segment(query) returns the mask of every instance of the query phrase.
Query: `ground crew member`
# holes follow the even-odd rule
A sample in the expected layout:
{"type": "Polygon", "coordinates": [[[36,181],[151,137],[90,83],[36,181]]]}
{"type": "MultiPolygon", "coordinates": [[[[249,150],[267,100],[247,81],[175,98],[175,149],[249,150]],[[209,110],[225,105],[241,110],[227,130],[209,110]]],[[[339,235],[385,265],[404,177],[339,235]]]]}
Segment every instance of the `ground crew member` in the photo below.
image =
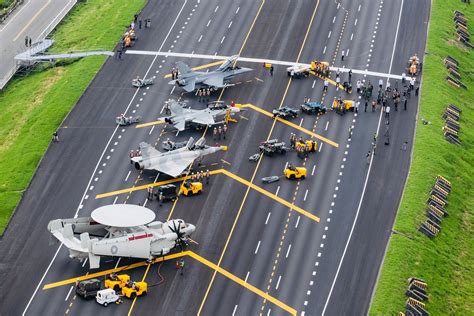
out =
{"type": "Polygon", "coordinates": [[[413,76],[410,80],[410,90],[413,90],[414,88],[414,87],[416,80],[413,76]]]}
{"type": "Polygon", "coordinates": [[[184,274],[184,270],[185,264],[184,258],[181,258],[179,262],[181,271],[180,275],[183,275],[184,274]]]}
{"type": "Polygon", "coordinates": [[[216,140],[217,140],[217,128],[214,127],[213,132],[213,139],[216,140]]]}
{"type": "Polygon", "coordinates": [[[376,142],[372,143],[373,151],[373,155],[375,156],[376,147],[376,143],[374,143],[376,142]]]}
{"type": "Polygon", "coordinates": [[[404,107],[405,112],[407,109],[407,99],[404,95],[403,97],[404,107]]]}
{"type": "Polygon", "coordinates": [[[341,61],[343,61],[345,56],[345,52],[346,51],[342,50],[341,55],[341,61]]]}
{"type": "Polygon", "coordinates": [[[368,102],[369,101],[365,100],[365,107],[364,112],[367,112],[368,102]]]}
{"type": "Polygon", "coordinates": [[[161,207],[163,202],[164,196],[163,198],[163,194],[161,191],[159,194],[159,198],[158,196],[159,200],[159,206],[161,207]]]}
{"type": "Polygon", "coordinates": [[[351,139],[353,130],[351,126],[348,131],[349,132],[348,137],[350,139],[351,139]]]}
{"type": "Polygon", "coordinates": [[[132,149],[129,154],[129,157],[132,158],[134,157],[134,153],[132,149]]]}
{"type": "Polygon", "coordinates": [[[206,172],[205,177],[206,175],[206,184],[209,184],[210,174],[209,170],[207,168],[206,172]]]}
{"type": "Polygon", "coordinates": [[[375,112],[376,105],[376,101],[374,99],[372,102],[372,112],[375,112]]]}
{"type": "Polygon", "coordinates": [[[354,101],[354,109],[355,113],[358,113],[359,105],[360,105],[360,101],[357,101],[357,103],[354,99],[353,103],[354,101]]]}
{"type": "Polygon", "coordinates": [[[339,89],[340,81],[340,77],[338,77],[340,76],[336,77],[336,85],[338,91],[339,89]]]}
{"type": "Polygon", "coordinates": [[[223,138],[226,139],[227,127],[227,126],[225,123],[223,126],[223,138]]]}
{"type": "Polygon", "coordinates": [[[222,132],[222,128],[220,125],[218,128],[218,135],[219,141],[221,138],[222,132]]]}
{"type": "Polygon", "coordinates": [[[142,27],[142,21],[141,19],[138,21],[139,27],[140,30],[142,27]]]}
{"type": "Polygon", "coordinates": [[[367,164],[370,164],[371,152],[370,150],[369,150],[366,156],[367,162],[367,164]]]}
{"type": "Polygon", "coordinates": [[[324,87],[323,91],[326,92],[327,92],[329,84],[329,82],[326,78],[324,81],[324,87]]]}
{"type": "Polygon", "coordinates": [[[202,100],[202,91],[200,88],[198,91],[198,102],[201,102],[202,100]]]}
{"type": "Polygon", "coordinates": [[[385,109],[385,116],[388,120],[389,118],[390,111],[390,107],[388,104],[385,109]]]}
{"type": "Polygon", "coordinates": [[[338,67],[336,70],[336,78],[339,77],[340,73],[340,71],[338,67]]]}
{"type": "Polygon", "coordinates": [[[357,93],[360,94],[362,85],[362,83],[360,79],[359,80],[358,79],[356,83],[357,89],[357,93]]]}
{"type": "Polygon", "coordinates": [[[25,47],[28,47],[28,36],[26,36],[25,39],[25,47]]]}
{"type": "Polygon", "coordinates": [[[59,142],[58,132],[56,130],[53,134],[53,142],[59,142]]]}
{"type": "Polygon", "coordinates": [[[417,86],[415,92],[415,96],[418,96],[419,92],[419,86],[417,86]]]}
{"type": "Polygon", "coordinates": [[[273,76],[274,68],[272,64],[270,67],[270,75],[273,76]]]}
{"type": "Polygon", "coordinates": [[[379,83],[379,88],[382,89],[383,85],[383,79],[379,79],[378,85],[379,83]]]}
{"type": "Polygon", "coordinates": [[[351,82],[352,74],[352,70],[350,69],[348,73],[348,80],[350,84],[351,82]]]}

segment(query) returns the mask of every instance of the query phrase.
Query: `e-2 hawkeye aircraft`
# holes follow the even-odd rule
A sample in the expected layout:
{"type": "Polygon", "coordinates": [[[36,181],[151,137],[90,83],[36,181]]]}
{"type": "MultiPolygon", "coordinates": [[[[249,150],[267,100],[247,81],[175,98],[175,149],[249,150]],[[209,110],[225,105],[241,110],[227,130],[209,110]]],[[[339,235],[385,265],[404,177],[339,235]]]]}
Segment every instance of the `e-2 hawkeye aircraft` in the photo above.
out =
{"type": "Polygon", "coordinates": [[[219,66],[216,70],[207,72],[192,71],[189,66],[182,62],[177,62],[176,66],[178,70],[178,78],[169,82],[169,84],[178,86],[182,88],[187,92],[191,92],[197,89],[208,88],[217,89],[231,86],[228,81],[236,75],[248,72],[254,70],[249,68],[242,68],[234,65],[239,57],[238,55],[233,55],[226,60],[223,64],[219,66]]]}
{"type": "Polygon", "coordinates": [[[126,204],[114,204],[100,207],[94,210],[90,217],[83,217],[64,219],[58,219],[50,221],[47,227],[51,234],[68,248],[70,257],[81,261],[88,259],[90,269],[100,268],[100,257],[104,256],[138,258],[150,260],[167,254],[174,248],[178,247],[182,250],[187,244],[187,239],[195,230],[195,226],[179,219],[171,220],[165,222],[155,221],[155,213],[149,209],[141,206],[126,204]]]}

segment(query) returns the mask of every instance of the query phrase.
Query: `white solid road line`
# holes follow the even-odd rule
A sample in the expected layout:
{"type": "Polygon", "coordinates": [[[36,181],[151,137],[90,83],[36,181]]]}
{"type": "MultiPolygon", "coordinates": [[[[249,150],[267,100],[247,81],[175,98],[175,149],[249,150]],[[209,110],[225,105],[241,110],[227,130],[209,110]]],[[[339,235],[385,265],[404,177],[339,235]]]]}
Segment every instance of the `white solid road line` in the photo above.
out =
{"type": "MultiPolygon", "coordinates": [[[[215,55],[182,53],[170,52],[152,51],[136,50],[128,49],[125,54],[140,55],[149,55],[168,56],[184,58],[208,59],[213,60],[227,60],[230,56],[215,55]]],[[[310,67],[310,64],[298,63],[287,61],[276,60],[256,58],[243,57],[239,57],[238,61],[245,62],[257,63],[261,64],[266,63],[270,63],[275,65],[290,66],[301,65],[306,67],[310,67]]],[[[387,77],[393,79],[400,79],[403,77],[400,75],[393,75],[395,74],[377,72],[365,70],[352,69],[353,74],[357,74],[373,76],[378,77],[387,77]]],[[[337,68],[342,72],[348,72],[350,68],[330,67],[330,71],[336,71],[337,68]]]]}
{"type": "MultiPolygon", "coordinates": [[[[316,165],[314,165],[312,169],[312,171],[311,175],[313,176],[315,171],[316,165]]],[[[322,145],[322,144],[321,143],[321,145],[322,145]]]]}
{"type": "MultiPolygon", "coordinates": [[[[344,259],[349,244],[359,215],[366,189],[371,170],[374,155],[372,155],[369,166],[363,189],[356,213],[345,247],[334,278],[326,301],[321,315],[324,316],[328,305],[336,282],[344,259]]],[[[404,0],[402,0],[401,3],[398,22],[396,32],[390,65],[389,68],[389,73],[391,72],[393,59],[395,52],[398,34],[400,22],[404,4],[404,0]]],[[[379,132],[382,116],[382,110],[380,113],[378,125],[377,130],[377,136],[379,132]]]]}
{"type": "MultiPolygon", "coordinates": [[[[102,153],[94,169],[82,198],[81,199],[78,207],[74,216],[76,218],[83,202],[85,196],[103,157],[116,133],[120,125],[117,125],[113,132],[102,153]]],[[[38,283],[25,308],[22,314],[24,316],[28,310],[29,307],[49,271],[59,252],[62,247],[62,243],[58,248],[50,262],[46,270],[38,283]]],[[[186,5],[188,0],[184,0],[183,4],[168,32],[159,49],[160,52],[169,36],[183,10],[186,5]]],[[[137,88],[131,100],[126,109],[123,113],[126,114],[138,93],[141,89],[137,88]]],[[[143,78],[147,76],[158,56],[158,54],[152,61],[143,78]]]]}
{"type": "Polygon", "coordinates": [[[265,224],[266,226],[268,223],[269,219],[271,215],[271,212],[269,212],[266,219],[265,224]]]}
{"type": "Polygon", "coordinates": [[[291,244],[289,244],[286,254],[286,256],[284,257],[288,258],[291,248],[291,244]]]}
{"type": "Polygon", "coordinates": [[[322,148],[324,144],[325,143],[321,142],[318,152],[321,152],[322,148]]]}
{"type": "Polygon", "coordinates": [[[232,315],[233,316],[235,316],[238,306],[239,305],[235,305],[232,315]]]}
{"type": "Polygon", "coordinates": [[[316,80],[314,80],[312,86],[313,90],[314,89],[316,82],[316,80]]]}
{"type": "MultiPolygon", "coordinates": [[[[275,194],[277,197],[280,189],[280,186],[278,186],[275,194]]],[[[286,170],[286,165],[285,168],[286,170]]]]}
{"type": "Polygon", "coordinates": [[[244,280],[245,283],[246,281],[246,284],[250,273],[250,271],[248,271],[244,280]]]}
{"type": "Polygon", "coordinates": [[[230,21],[229,25],[228,26],[229,29],[232,25],[233,21],[230,21]]]}
{"type": "Polygon", "coordinates": [[[112,204],[114,204],[115,205],[118,199],[118,196],[116,196],[112,204]]]}
{"type": "Polygon", "coordinates": [[[72,291],[74,286],[71,286],[66,296],[65,301],[67,301],[72,291]]]}
{"type": "Polygon", "coordinates": [[[281,275],[280,275],[277,281],[275,289],[278,290],[281,279],[281,275]]]}
{"type": "Polygon", "coordinates": [[[304,198],[303,200],[306,201],[307,195],[309,190],[307,189],[305,193],[304,198]]]}
{"type": "Polygon", "coordinates": [[[325,127],[325,131],[329,130],[328,129],[329,122],[328,120],[325,127]]]}
{"type": "Polygon", "coordinates": [[[255,254],[257,254],[259,249],[259,247],[261,243],[261,241],[259,241],[255,250],[255,254]]]}
{"type": "MultiPolygon", "coordinates": [[[[206,27],[210,27],[209,26],[211,22],[211,19],[210,19],[207,24],[206,27]]],[[[201,36],[202,38],[202,35],[201,36]]]]}
{"type": "Polygon", "coordinates": [[[239,14],[238,13],[240,9],[240,7],[238,7],[235,13],[235,14],[239,14]]]}
{"type": "Polygon", "coordinates": [[[296,224],[295,223],[295,228],[298,228],[299,223],[300,219],[300,216],[298,216],[296,224]]]}
{"type": "Polygon", "coordinates": [[[149,132],[149,135],[151,135],[154,129],[155,125],[153,125],[149,132]]]}
{"type": "Polygon", "coordinates": [[[131,171],[130,169],[124,181],[126,182],[128,179],[131,173],[131,171]]]}
{"type": "Polygon", "coordinates": [[[299,125],[301,128],[304,118],[302,118],[299,125]]]}

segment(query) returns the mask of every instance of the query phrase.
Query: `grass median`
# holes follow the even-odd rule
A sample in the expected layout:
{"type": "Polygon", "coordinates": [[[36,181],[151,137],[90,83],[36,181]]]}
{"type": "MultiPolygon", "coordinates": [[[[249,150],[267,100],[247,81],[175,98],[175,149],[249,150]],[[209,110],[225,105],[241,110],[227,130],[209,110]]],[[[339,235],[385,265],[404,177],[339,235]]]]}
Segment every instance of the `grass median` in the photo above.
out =
{"type": "Polygon", "coordinates": [[[426,308],[432,315],[472,315],[474,308],[474,211],[474,123],[474,80],[473,53],[454,39],[453,10],[463,11],[469,19],[471,34],[473,30],[474,7],[464,4],[459,0],[433,0],[431,18],[428,37],[428,45],[423,68],[423,82],[412,164],[407,184],[394,227],[396,234],[392,234],[370,311],[370,315],[392,315],[405,310],[407,279],[411,277],[418,277],[427,281],[429,298],[426,308]],[[442,221],[440,234],[431,240],[416,230],[419,224],[425,220],[426,200],[437,175],[441,175],[451,181],[453,189],[448,198],[449,204],[447,208],[449,216],[442,221]],[[451,103],[462,109],[461,119],[460,146],[450,144],[444,139],[441,128],[445,125],[442,115],[446,106],[451,103]],[[468,89],[451,87],[446,81],[447,71],[442,61],[448,54],[459,61],[462,80],[468,89]],[[422,124],[422,119],[430,121],[428,125],[422,124]]]}
{"type": "MultiPolygon", "coordinates": [[[[40,72],[35,72],[23,78],[14,78],[0,94],[0,113],[2,113],[2,122],[0,126],[0,235],[4,231],[13,211],[21,198],[51,140],[51,136],[81,96],[105,60],[105,56],[91,56],[66,65],[48,68],[40,72]]],[[[112,50],[124,31],[124,26],[129,24],[133,19],[133,15],[141,10],[146,0],[89,0],[77,4],[52,34],[55,43],[50,52],[67,52],[77,50],[97,49],[112,50]]]]}

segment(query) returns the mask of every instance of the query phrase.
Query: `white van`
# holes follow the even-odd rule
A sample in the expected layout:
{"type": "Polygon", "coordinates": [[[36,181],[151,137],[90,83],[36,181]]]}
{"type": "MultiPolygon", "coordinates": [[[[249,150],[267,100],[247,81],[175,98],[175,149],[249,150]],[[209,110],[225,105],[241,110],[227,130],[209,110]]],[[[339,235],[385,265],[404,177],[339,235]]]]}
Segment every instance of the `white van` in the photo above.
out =
{"type": "Polygon", "coordinates": [[[106,307],[109,303],[116,303],[116,302],[120,303],[121,301],[120,296],[116,294],[116,292],[112,289],[105,289],[97,292],[96,299],[97,303],[98,303],[106,307]]]}

